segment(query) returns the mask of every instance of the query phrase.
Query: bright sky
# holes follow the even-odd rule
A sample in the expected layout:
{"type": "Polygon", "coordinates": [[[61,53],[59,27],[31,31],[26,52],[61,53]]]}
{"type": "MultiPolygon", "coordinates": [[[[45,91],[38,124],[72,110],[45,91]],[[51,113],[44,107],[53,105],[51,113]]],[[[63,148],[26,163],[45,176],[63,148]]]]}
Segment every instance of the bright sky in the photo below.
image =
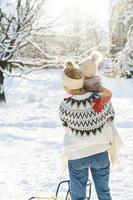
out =
{"type": "Polygon", "coordinates": [[[52,10],[51,11],[50,13],[49,11],[49,15],[54,15],[58,14],[63,10],[69,6],[69,8],[72,7],[79,7],[79,9],[84,10],[86,12],[92,13],[92,14],[94,13],[97,17],[101,19],[106,18],[107,18],[109,9],[109,0],[51,0],[49,5],[50,5],[50,10],[48,11],[52,10]]]}

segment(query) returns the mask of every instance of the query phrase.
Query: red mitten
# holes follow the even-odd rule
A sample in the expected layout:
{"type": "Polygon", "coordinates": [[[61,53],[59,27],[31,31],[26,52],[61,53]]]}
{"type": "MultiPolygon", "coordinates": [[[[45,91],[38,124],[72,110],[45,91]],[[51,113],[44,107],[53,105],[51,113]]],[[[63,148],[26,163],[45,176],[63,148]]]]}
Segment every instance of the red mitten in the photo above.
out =
{"type": "Polygon", "coordinates": [[[92,106],[95,112],[101,112],[103,108],[103,104],[101,100],[101,98],[100,98],[93,100],[92,105],[92,106]]]}

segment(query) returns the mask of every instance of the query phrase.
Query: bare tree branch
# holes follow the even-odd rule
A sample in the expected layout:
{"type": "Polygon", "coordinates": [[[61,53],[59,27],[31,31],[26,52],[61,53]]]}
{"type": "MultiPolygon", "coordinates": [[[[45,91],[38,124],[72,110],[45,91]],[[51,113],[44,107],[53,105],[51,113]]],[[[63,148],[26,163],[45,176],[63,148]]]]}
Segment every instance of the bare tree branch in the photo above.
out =
{"type": "Polygon", "coordinates": [[[0,53],[0,62],[3,61],[8,61],[14,54],[19,48],[22,48],[22,46],[27,44],[26,38],[30,35],[33,29],[33,24],[40,8],[44,0],[41,0],[37,2],[36,0],[30,0],[32,1],[26,0],[22,2],[22,0],[17,0],[16,9],[16,13],[18,14],[13,16],[7,15],[0,10],[0,26],[1,24],[0,31],[0,37],[1,35],[0,44],[0,48],[1,46],[0,53]],[[24,41],[26,41],[25,43],[24,45],[24,41]]]}
{"type": "Polygon", "coordinates": [[[39,51],[44,57],[44,58],[50,60],[48,59],[52,59],[54,58],[49,56],[45,53],[44,52],[37,44],[34,43],[36,42],[32,42],[27,39],[27,41],[39,51]]]}

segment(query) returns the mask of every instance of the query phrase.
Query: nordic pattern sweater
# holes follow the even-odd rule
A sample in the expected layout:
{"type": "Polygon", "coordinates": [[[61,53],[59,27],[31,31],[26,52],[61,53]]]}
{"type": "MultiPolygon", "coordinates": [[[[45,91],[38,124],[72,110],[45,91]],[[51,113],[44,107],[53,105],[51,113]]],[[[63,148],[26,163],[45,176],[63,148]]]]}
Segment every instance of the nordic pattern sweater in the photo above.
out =
{"type": "Polygon", "coordinates": [[[113,136],[112,128],[110,124],[111,123],[113,122],[114,115],[114,111],[111,102],[106,103],[103,108],[101,112],[95,112],[93,109],[92,103],[95,99],[99,98],[99,94],[94,94],[89,92],[83,95],[78,95],[72,96],[63,100],[60,105],[59,108],[59,115],[62,122],[62,124],[65,130],[65,132],[63,144],[63,151],[62,158],[68,160],[78,159],[81,158],[93,155],[108,150],[113,136]]]}

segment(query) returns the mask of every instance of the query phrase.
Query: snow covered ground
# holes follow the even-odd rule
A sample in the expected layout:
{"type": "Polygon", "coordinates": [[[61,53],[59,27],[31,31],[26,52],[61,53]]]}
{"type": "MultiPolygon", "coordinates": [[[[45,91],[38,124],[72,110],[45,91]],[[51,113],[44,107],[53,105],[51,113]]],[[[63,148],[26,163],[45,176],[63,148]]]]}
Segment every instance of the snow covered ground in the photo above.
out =
{"type": "MultiPolygon", "coordinates": [[[[56,70],[46,70],[39,73],[35,73],[33,77],[38,80],[31,81],[14,78],[6,78],[5,84],[5,88],[7,100],[6,104],[0,106],[0,200],[26,200],[32,196],[43,196],[54,195],[58,182],[68,178],[68,175],[61,175],[58,157],[61,150],[61,145],[63,137],[63,130],[60,123],[58,115],[58,105],[64,95],[63,89],[60,83],[60,71],[56,70]]],[[[112,101],[116,112],[116,120],[118,129],[125,143],[125,149],[123,153],[120,157],[121,162],[118,167],[112,168],[110,182],[113,200],[133,200],[133,105],[132,107],[133,99],[133,80],[109,78],[103,77],[105,86],[109,87],[113,92],[113,97],[112,101]]],[[[92,191],[92,200],[96,200],[96,196],[93,184],[92,191]]]]}

